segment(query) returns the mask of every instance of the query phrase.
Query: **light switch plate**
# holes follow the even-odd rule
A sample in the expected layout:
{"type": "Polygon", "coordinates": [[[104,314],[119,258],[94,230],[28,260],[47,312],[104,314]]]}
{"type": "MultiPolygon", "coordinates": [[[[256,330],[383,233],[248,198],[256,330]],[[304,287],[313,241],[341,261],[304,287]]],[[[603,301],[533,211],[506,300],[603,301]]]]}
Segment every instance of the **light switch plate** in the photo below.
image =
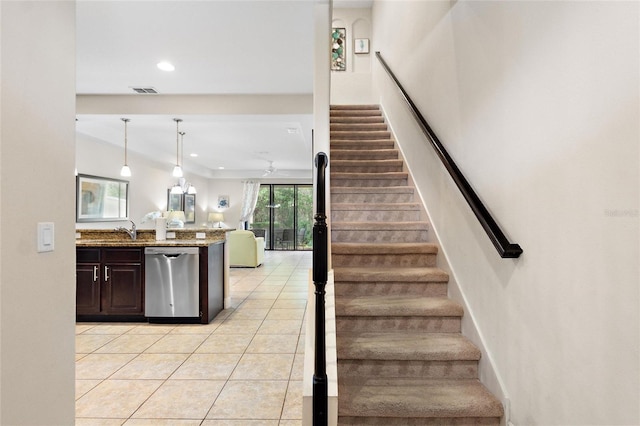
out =
{"type": "Polygon", "coordinates": [[[206,237],[206,233],[202,232],[196,232],[196,239],[205,239],[206,237]]]}
{"type": "Polygon", "coordinates": [[[176,233],[174,232],[167,232],[166,234],[166,238],[169,239],[175,239],[176,237],[176,233]]]}
{"type": "Polygon", "coordinates": [[[37,252],[48,252],[54,250],[54,222],[42,222],[37,224],[37,252]]]}

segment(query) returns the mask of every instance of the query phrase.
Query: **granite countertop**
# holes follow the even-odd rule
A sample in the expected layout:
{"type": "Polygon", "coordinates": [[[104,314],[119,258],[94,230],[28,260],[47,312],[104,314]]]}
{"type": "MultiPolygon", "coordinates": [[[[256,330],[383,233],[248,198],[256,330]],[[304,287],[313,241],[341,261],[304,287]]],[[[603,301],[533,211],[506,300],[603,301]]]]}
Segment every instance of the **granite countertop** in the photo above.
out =
{"type": "Polygon", "coordinates": [[[155,230],[142,229],[137,231],[137,237],[135,241],[131,239],[129,235],[123,231],[117,231],[109,229],[80,229],[76,230],[76,247],[183,247],[187,246],[194,247],[204,247],[227,240],[226,239],[226,232],[233,230],[232,228],[182,228],[180,229],[168,229],[168,233],[174,233],[175,237],[160,241],[155,240],[155,230]]]}

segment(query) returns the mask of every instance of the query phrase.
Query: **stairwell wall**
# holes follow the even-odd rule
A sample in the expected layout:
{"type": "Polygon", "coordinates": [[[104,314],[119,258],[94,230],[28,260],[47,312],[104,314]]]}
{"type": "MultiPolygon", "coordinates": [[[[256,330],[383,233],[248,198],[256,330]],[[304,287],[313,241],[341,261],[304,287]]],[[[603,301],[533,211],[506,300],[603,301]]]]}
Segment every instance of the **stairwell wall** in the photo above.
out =
{"type": "Polygon", "coordinates": [[[373,41],[510,239],[522,245],[524,253],[518,260],[500,259],[475,217],[409,115],[379,64],[373,66],[373,87],[400,144],[453,274],[452,296],[461,299],[467,307],[464,330],[475,335],[487,352],[481,364],[481,375],[486,375],[491,360],[498,379],[485,384],[510,401],[509,420],[516,425],[638,424],[640,392],[639,241],[639,87],[639,5],[635,2],[453,2],[375,1],[373,8],[373,41]]]}
{"type": "Polygon", "coordinates": [[[346,31],[346,71],[331,71],[331,104],[335,105],[346,104],[369,104],[374,102],[371,89],[372,66],[375,60],[371,42],[371,8],[334,8],[332,15],[332,27],[344,27],[346,31]],[[370,53],[355,54],[355,39],[362,39],[370,40],[370,53]]]}

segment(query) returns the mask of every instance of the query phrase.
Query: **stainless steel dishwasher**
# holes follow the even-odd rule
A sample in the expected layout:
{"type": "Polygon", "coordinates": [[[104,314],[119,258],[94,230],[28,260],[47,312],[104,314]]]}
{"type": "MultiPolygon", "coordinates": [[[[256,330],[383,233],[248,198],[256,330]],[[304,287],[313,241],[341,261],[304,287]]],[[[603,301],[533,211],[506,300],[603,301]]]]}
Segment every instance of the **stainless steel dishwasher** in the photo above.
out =
{"type": "Polygon", "coordinates": [[[146,247],[145,252],[145,316],[149,318],[188,318],[199,317],[199,247],[146,247]]]}

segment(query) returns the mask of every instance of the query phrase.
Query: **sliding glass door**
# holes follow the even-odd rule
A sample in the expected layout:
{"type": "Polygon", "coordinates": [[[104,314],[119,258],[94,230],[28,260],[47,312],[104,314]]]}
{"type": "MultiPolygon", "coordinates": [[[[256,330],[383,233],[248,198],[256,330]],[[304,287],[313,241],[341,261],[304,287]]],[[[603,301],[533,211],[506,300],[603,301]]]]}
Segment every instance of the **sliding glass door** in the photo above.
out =
{"type": "Polygon", "coordinates": [[[311,185],[263,184],[260,189],[258,200],[250,227],[258,236],[265,236],[266,248],[270,250],[311,250],[311,246],[313,219],[313,194],[311,185]]]}

